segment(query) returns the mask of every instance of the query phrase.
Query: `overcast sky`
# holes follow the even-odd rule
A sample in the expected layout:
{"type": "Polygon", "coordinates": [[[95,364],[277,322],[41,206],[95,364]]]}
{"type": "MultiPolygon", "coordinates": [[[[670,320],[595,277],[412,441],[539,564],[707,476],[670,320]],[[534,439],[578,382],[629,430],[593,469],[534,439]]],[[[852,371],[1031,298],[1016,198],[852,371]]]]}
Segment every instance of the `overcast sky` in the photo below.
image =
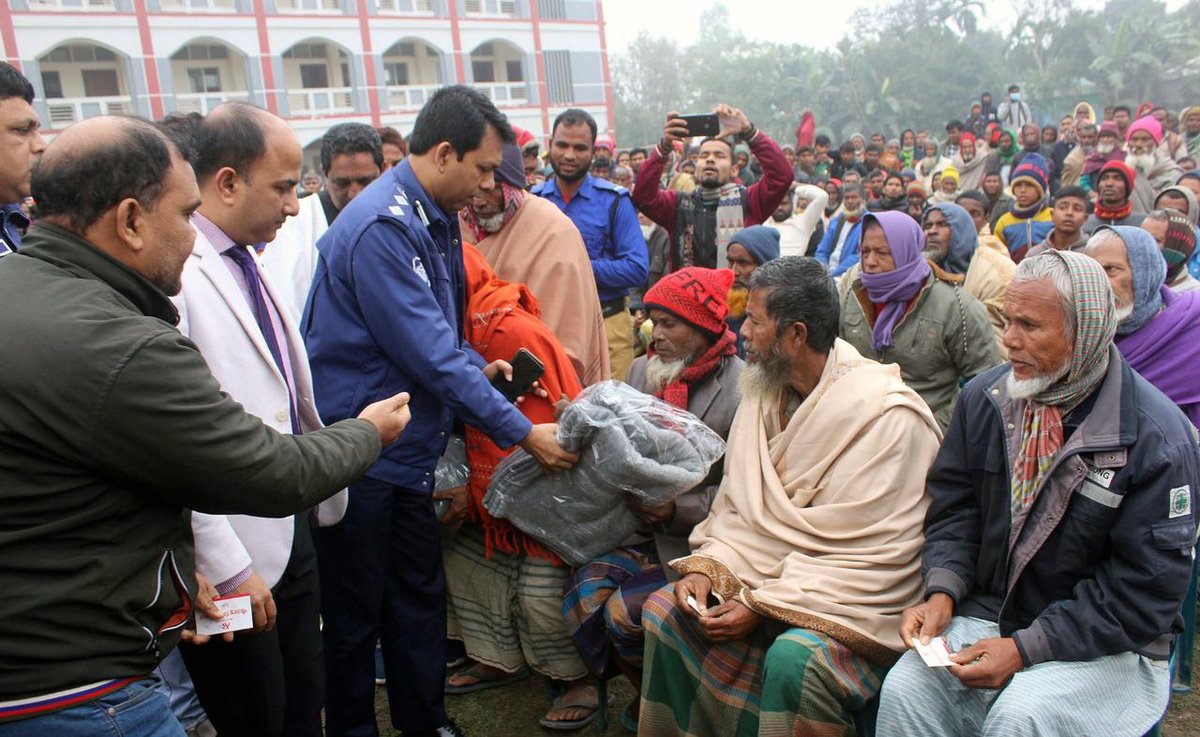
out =
{"type": "MultiPolygon", "coordinates": [[[[886,0],[728,0],[724,4],[729,10],[733,25],[750,39],[782,43],[795,43],[818,48],[831,48],[848,32],[850,16],[858,9],[890,5],[886,0]]],[[[607,42],[610,52],[623,52],[642,30],[656,36],[665,36],[685,44],[698,34],[700,14],[713,4],[712,0],[603,0],[607,42]]],[[[997,28],[1012,22],[1016,15],[1010,0],[998,0],[988,3],[987,14],[981,19],[985,27],[997,28]]],[[[1094,8],[1103,6],[1103,0],[1076,0],[1078,6],[1094,8]]],[[[1185,0],[1167,0],[1168,8],[1175,9],[1182,5],[1185,0]]]]}

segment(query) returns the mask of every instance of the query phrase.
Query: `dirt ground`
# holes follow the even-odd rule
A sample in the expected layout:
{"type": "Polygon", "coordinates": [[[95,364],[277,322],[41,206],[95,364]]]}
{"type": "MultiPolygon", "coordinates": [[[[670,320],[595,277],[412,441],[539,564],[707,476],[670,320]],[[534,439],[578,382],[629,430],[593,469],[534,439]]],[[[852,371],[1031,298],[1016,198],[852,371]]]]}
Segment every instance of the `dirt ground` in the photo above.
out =
{"type": "MultiPolygon", "coordinates": [[[[553,732],[538,726],[538,720],[547,710],[549,702],[549,688],[546,680],[534,679],[469,695],[447,697],[447,707],[451,716],[470,737],[548,737],[554,734],[571,734],[587,737],[601,734],[596,721],[579,732],[553,732]]],[[[1197,691],[1190,694],[1173,696],[1162,733],[1163,737],[1200,737],[1200,673],[1196,682],[1197,691]]],[[[633,697],[633,692],[627,680],[622,677],[610,682],[610,693],[615,694],[615,700],[609,710],[610,722],[606,735],[617,737],[626,734],[617,721],[620,713],[633,697]]],[[[400,734],[390,727],[385,690],[378,687],[376,704],[380,734],[387,737],[400,734]]],[[[1114,697],[1119,693],[1119,687],[1113,686],[1114,697]]]]}

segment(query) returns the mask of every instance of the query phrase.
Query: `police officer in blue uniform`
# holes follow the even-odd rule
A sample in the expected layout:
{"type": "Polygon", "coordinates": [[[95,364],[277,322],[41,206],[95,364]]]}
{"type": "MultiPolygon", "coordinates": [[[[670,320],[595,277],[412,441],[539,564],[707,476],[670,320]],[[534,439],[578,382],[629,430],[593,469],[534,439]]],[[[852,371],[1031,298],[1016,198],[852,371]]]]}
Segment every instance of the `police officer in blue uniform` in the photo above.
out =
{"type": "Polygon", "coordinates": [[[409,143],[409,156],[350,202],[318,243],[319,260],[303,321],[319,411],[326,424],[351,416],[379,397],[409,391],[412,420],[399,440],[386,448],[364,479],[350,486],[347,514],[339,524],[315,531],[320,567],[326,672],[326,732],[329,737],[376,737],[374,649],[378,637],[382,643],[392,724],[407,737],[453,737],[461,734],[444,710],[446,603],[439,527],[432,498],[433,472],[457,419],[480,429],[501,447],[522,446],[550,470],[568,469],[578,458],[557,445],[555,424],[533,425],[488,382],[497,372],[512,373],[505,361],[488,364],[464,341],[465,278],[457,213],[477,194],[496,187],[492,172],[501,164],[502,143],[515,140],[510,125],[485,96],[469,87],[451,85],[436,92],[419,114],[409,143]]]}
{"type": "Polygon", "coordinates": [[[634,356],[634,341],[632,320],[627,301],[629,291],[644,284],[650,271],[647,246],[628,190],[589,174],[598,126],[590,114],[579,109],[567,109],[554,120],[549,154],[554,176],[531,191],[551,201],[574,222],[581,233],[591,260],[605,322],[613,378],[624,379],[634,356]]]}

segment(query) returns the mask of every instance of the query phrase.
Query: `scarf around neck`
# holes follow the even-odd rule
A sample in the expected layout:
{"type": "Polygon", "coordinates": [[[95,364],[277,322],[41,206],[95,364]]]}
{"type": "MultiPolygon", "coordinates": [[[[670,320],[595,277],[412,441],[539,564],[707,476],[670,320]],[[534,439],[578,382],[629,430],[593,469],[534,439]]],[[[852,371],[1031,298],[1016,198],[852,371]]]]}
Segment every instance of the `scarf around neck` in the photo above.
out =
{"type": "MultiPolygon", "coordinates": [[[[523,201],[525,194],[524,190],[514,187],[506,182],[497,181],[503,192],[503,218],[501,228],[509,222],[523,201]]],[[[468,205],[461,212],[462,218],[474,237],[475,244],[494,234],[482,228],[472,206],[468,205]]]]}
{"type": "MultiPolygon", "coordinates": [[[[714,343],[702,354],[694,359],[683,369],[675,380],[656,390],[653,395],[680,409],[687,410],[691,387],[705,379],[717,369],[722,358],[737,354],[737,338],[727,326],[724,331],[714,343]]],[[[654,356],[653,344],[646,350],[650,356],[654,356]]]]}
{"type": "Polygon", "coordinates": [[[892,346],[894,329],[906,312],[908,302],[916,296],[931,274],[931,268],[923,256],[924,236],[916,221],[905,213],[895,212],[881,212],[866,214],[863,225],[864,233],[871,220],[878,222],[886,237],[895,266],[892,271],[876,274],[862,273],[861,280],[872,303],[885,305],[876,317],[872,330],[871,347],[877,351],[892,346]]]}
{"type": "Polygon", "coordinates": [[[1114,208],[1108,208],[1098,201],[1095,205],[1094,212],[1098,220],[1109,220],[1114,221],[1121,220],[1127,217],[1132,213],[1133,207],[1132,201],[1127,199],[1124,205],[1114,208]]]}
{"type": "Polygon", "coordinates": [[[1062,417],[1073,410],[1100,384],[1108,369],[1113,338],[1117,327],[1111,291],[1106,274],[1095,259],[1074,252],[1050,250],[1038,258],[1059,258],[1069,270],[1076,315],[1075,342],[1067,374],[1063,379],[1025,401],[1019,450],[1011,481],[1011,511],[1014,519],[1024,514],[1036,497],[1046,474],[1055,461],[1063,442],[1062,417]]]}

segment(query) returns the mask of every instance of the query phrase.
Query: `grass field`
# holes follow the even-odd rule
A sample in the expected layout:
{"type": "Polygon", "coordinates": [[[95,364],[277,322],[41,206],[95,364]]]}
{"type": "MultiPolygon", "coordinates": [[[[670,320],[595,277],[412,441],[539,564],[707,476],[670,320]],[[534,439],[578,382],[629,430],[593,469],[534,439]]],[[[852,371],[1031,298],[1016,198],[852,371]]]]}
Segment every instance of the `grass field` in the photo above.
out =
{"type": "MultiPolygon", "coordinates": [[[[549,694],[547,681],[536,678],[470,695],[447,697],[447,709],[469,737],[548,737],[555,734],[572,734],[588,737],[601,734],[596,722],[577,732],[555,732],[539,727],[538,720],[548,708],[549,694]]],[[[1197,691],[1191,694],[1173,696],[1162,734],[1166,737],[1200,737],[1200,673],[1196,683],[1197,691]]],[[[616,701],[609,710],[610,724],[606,734],[615,737],[625,734],[618,722],[619,715],[634,695],[627,680],[622,677],[610,682],[610,693],[616,694],[616,701]]],[[[398,733],[391,729],[387,711],[387,701],[384,689],[378,688],[376,704],[380,734],[389,737],[398,733]]],[[[1114,684],[1113,695],[1120,693],[1120,684],[1114,684]]]]}

